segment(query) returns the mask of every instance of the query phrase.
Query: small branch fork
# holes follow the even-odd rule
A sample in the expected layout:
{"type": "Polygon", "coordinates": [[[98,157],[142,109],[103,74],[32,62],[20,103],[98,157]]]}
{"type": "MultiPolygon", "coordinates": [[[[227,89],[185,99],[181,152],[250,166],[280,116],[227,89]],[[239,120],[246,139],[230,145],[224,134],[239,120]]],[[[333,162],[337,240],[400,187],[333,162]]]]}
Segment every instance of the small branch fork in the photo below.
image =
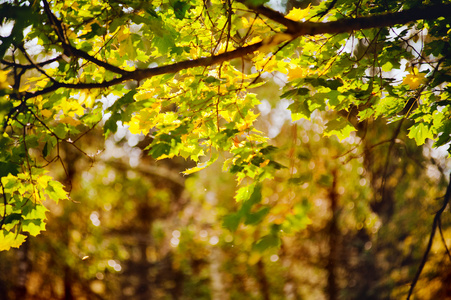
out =
{"type": "MultiPolygon", "coordinates": [[[[411,285],[407,298],[409,300],[413,293],[413,291],[418,281],[422,271],[427,261],[429,253],[431,249],[436,231],[438,227],[440,232],[442,235],[441,228],[441,216],[444,211],[448,205],[450,201],[451,195],[451,173],[450,178],[448,186],[446,192],[445,196],[443,198],[443,204],[441,208],[437,211],[434,217],[432,228],[427,247],[424,254],[420,264],[411,285]]],[[[445,243],[445,247],[447,251],[449,257],[449,251],[445,243]]],[[[443,234],[442,237],[443,240],[443,234]]]]}

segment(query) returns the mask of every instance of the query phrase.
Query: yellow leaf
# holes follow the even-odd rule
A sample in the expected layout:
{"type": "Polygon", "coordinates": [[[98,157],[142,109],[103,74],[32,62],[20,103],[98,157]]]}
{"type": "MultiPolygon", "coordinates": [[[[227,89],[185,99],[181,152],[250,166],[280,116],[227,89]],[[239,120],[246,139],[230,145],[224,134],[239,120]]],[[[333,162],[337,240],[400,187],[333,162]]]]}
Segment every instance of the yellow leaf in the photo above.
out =
{"type": "Polygon", "coordinates": [[[82,123],[79,120],[72,118],[68,116],[65,117],[61,119],[60,120],[61,123],[68,124],[74,126],[76,126],[82,123]]]}
{"type": "Polygon", "coordinates": [[[260,163],[260,168],[265,168],[263,167],[267,166],[270,161],[269,159],[265,160],[264,162],[260,163]]]}
{"type": "Polygon", "coordinates": [[[196,167],[190,168],[182,172],[185,175],[193,174],[194,173],[202,170],[206,168],[216,161],[218,157],[218,155],[216,154],[211,154],[210,160],[207,161],[202,163],[198,163],[196,167]]]}
{"type": "Polygon", "coordinates": [[[46,118],[48,118],[53,115],[53,112],[49,110],[45,109],[41,110],[42,117],[43,116],[46,118]]]}
{"type": "Polygon", "coordinates": [[[50,80],[40,80],[38,81],[34,84],[38,87],[44,88],[47,84],[49,81],[50,80]]]}
{"type": "Polygon", "coordinates": [[[190,51],[190,53],[193,59],[197,59],[198,55],[198,52],[196,48],[191,48],[190,51]]]}
{"type": "Polygon", "coordinates": [[[311,6],[310,3],[308,7],[304,9],[294,8],[284,17],[286,18],[294,21],[298,21],[306,17],[309,13],[310,7],[311,6]]]}
{"type": "Polygon", "coordinates": [[[84,113],[84,109],[78,102],[74,101],[66,101],[65,103],[60,106],[62,107],[57,107],[63,109],[68,116],[72,117],[76,114],[81,117],[84,113]]]}
{"type": "Polygon", "coordinates": [[[403,84],[405,84],[409,85],[410,89],[414,90],[416,89],[422,84],[426,81],[424,73],[418,73],[418,70],[414,69],[412,72],[414,74],[408,74],[403,80],[403,84]]]}
{"type": "Polygon", "coordinates": [[[38,187],[42,189],[45,189],[48,185],[49,180],[53,179],[50,176],[46,175],[41,175],[43,176],[39,176],[36,180],[38,187]]]}
{"type": "Polygon", "coordinates": [[[143,130],[141,128],[140,124],[140,120],[137,116],[133,116],[135,117],[132,117],[131,121],[124,124],[129,126],[129,131],[133,134],[142,134],[143,130]]]}
{"type": "Polygon", "coordinates": [[[87,90],[82,90],[80,93],[78,100],[78,101],[80,104],[84,104],[88,107],[92,107],[94,103],[95,99],[91,93],[87,90]]]}
{"type": "Polygon", "coordinates": [[[293,38],[292,37],[290,34],[284,33],[278,33],[273,36],[265,39],[263,42],[264,45],[270,46],[277,45],[281,43],[289,40],[293,38]]]}
{"type": "Polygon", "coordinates": [[[167,154],[163,154],[157,158],[156,159],[157,161],[168,158],[169,159],[173,158],[175,155],[176,154],[172,154],[166,155],[167,154]]]}
{"type": "Polygon", "coordinates": [[[29,90],[30,89],[30,85],[28,84],[23,84],[25,85],[21,85],[20,89],[19,87],[19,92],[24,92],[29,90]]]}
{"type": "Polygon", "coordinates": [[[303,68],[299,67],[298,67],[294,69],[290,69],[288,72],[288,80],[292,80],[305,77],[306,74],[305,73],[303,68]]]}
{"type": "Polygon", "coordinates": [[[120,29],[117,36],[117,40],[119,43],[126,39],[130,36],[130,31],[128,27],[124,27],[121,31],[120,29]]]}
{"type": "Polygon", "coordinates": [[[248,259],[248,264],[250,265],[254,265],[258,263],[258,260],[259,262],[261,258],[261,254],[257,252],[252,252],[248,259]]]}
{"type": "Polygon", "coordinates": [[[227,51],[231,51],[236,49],[233,45],[225,43],[222,43],[220,47],[217,52],[217,54],[220,54],[226,52],[226,45],[227,47],[227,51]]]}
{"type": "Polygon", "coordinates": [[[293,38],[290,34],[282,33],[281,33],[274,34],[276,35],[264,39],[262,43],[263,44],[259,49],[259,51],[265,52],[267,51],[271,51],[272,47],[273,47],[282,43],[283,42],[290,40],[293,38]]]}
{"type": "Polygon", "coordinates": [[[16,235],[15,233],[9,232],[5,230],[1,230],[0,233],[0,251],[8,250],[12,247],[17,249],[20,245],[24,243],[26,239],[26,235],[20,234],[16,235]]]}
{"type": "Polygon", "coordinates": [[[181,140],[184,145],[187,141],[188,135],[188,134],[184,134],[181,136],[181,140]]]}
{"type": "Polygon", "coordinates": [[[10,72],[6,71],[0,70],[0,89],[4,89],[9,88],[9,85],[7,81],[8,73],[10,72]]]}
{"type": "Polygon", "coordinates": [[[246,45],[250,45],[255,44],[263,40],[262,39],[260,36],[256,36],[254,37],[247,43],[246,44],[246,45]]]}
{"type": "Polygon", "coordinates": [[[42,203],[41,198],[38,191],[36,190],[33,191],[33,192],[36,204],[37,203],[41,203],[41,201],[42,203]]]}
{"type": "Polygon", "coordinates": [[[202,170],[209,166],[211,163],[210,164],[208,160],[207,162],[201,163],[196,166],[197,167],[190,168],[182,172],[185,175],[193,174],[194,173],[202,170]]]}
{"type": "Polygon", "coordinates": [[[133,98],[138,101],[142,100],[151,99],[154,95],[153,91],[149,91],[145,90],[147,91],[141,91],[134,95],[133,98]]]}

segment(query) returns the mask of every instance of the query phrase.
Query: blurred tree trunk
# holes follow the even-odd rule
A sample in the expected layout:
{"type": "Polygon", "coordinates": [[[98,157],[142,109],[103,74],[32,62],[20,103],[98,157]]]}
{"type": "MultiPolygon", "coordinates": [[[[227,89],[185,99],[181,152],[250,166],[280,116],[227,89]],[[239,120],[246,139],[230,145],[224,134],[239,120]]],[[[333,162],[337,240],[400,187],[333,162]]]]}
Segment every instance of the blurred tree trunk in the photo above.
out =
{"type": "Polygon", "coordinates": [[[28,258],[29,243],[27,240],[17,251],[18,270],[17,277],[17,282],[15,288],[15,299],[26,299],[27,295],[27,286],[28,274],[30,270],[30,262],[28,258]]]}
{"type": "MultiPolygon", "coordinates": [[[[63,142],[62,147],[64,150],[65,155],[64,164],[66,174],[65,183],[66,189],[69,194],[72,189],[75,176],[77,171],[76,166],[76,162],[82,157],[80,152],[71,145],[63,142]]],[[[72,300],[74,299],[72,287],[73,285],[72,267],[65,262],[64,269],[64,300],[72,300]]],[[[70,249],[71,239],[70,235],[70,231],[71,223],[65,222],[62,232],[62,239],[64,242],[66,249],[70,249]]]]}
{"type": "Polygon", "coordinates": [[[223,282],[223,277],[220,269],[222,265],[222,259],[223,255],[220,248],[213,246],[210,250],[210,271],[211,293],[212,299],[219,300],[224,300],[228,299],[223,282]]]}
{"type": "Polygon", "coordinates": [[[337,277],[336,270],[338,262],[339,256],[339,230],[337,222],[338,216],[338,203],[337,182],[337,171],[335,168],[332,172],[333,181],[328,194],[329,206],[331,217],[329,224],[329,239],[328,243],[329,253],[326,268],[328,274],[327,279],[327,286],[326,290],[327,294],[329,300],[334,300],[338,299],[338,295],[339,289],[337,282],[337,277]]]}
{"type": "Polygon", "coordinates": [[[262,259],[260,259],[257,263],[257,277],[259,284],[260,288],[260,292],[264,300],[270,300],[270,289],[268,281],[265,272],[265,268],[264,263],[262,259]]]}

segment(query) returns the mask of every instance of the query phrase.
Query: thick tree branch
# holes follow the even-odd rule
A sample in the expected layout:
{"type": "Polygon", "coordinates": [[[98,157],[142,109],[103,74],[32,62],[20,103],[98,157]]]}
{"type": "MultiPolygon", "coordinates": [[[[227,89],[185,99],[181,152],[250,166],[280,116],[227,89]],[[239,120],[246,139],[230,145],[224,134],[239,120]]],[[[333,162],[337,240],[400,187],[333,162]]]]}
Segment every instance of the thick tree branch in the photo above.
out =
{"type": "MultiPolygon", "coordinates": [[[[131,169],[137,171],[147,176],[154,176],[162,178],[168,180],[184,189],[185,186],[185,182],[183,177],[177,172],[170,170],[165,167],[161,166],[150,165],[144,164],[140,164],[140,165],[131,169]]],[[[130,166],[118,160],[114,161],[112,160],[108,160],[103,162],[117,169],[125,171],[130,170],[130,166]]]]}
{"type": "Polygon", "coordinates": [[[122,75],[131,73],[130,71],[124,70],[120,68],[103,61],[99,60],[85,52],[76,48],[71,45],[67,44],[62,45],[68,53],[72,56],[79,57],[91,62],[99,66],[104,68],[109,71],[122,75]]]}
{"type": "Polygon", "coordinates": [[[122,76],[111,80],[98,83],[76,83],[78,84],[61,83],[55,84],[42,90],[32,93],[26,92],[23,98],[28,99],[54,91],[60,88],[80,89],[84,89],[107,88],[123,82],[133,80],[138,81],[155,76],[165,74],[176,73],[182,70],[198,67],[207,67],[237,58],[239,58],[257,51],[263,45],[262,41],[254,44],[236,49],[232,51],[208,57],[184,61],[164,66],[146,69],[138,69],[122,76]]]}
{"type": "Polygon", "coordinates": [[[295,37],[306,35],[331,34],[350,32],[357,30],[393,26],[399,24],[403,24],[422,19],[433,19],[441,17],[451,16],[451,4],[443,4],[427,6],[394,13],[390,13],[384,14],[350,19],[346,18],[330,22],[298,22],[291,20],[285,18],[283,14],[266,7],[262,6],[253,7],[246,4],[244,0],[238,0],[246,5],[252,10],[261,15],[263,15],[287,28],[286,33],[292,34],[295,37]]]}

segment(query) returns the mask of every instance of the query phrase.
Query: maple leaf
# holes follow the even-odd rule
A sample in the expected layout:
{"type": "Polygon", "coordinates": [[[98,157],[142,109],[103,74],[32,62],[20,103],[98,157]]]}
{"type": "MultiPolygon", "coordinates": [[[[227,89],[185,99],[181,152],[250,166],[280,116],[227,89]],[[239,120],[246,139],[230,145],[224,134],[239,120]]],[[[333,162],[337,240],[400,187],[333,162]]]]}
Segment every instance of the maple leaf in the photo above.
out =
{"type": "Polygon", "coordinates": [[[284,17],[286,18],[294,21],[298,21],[306,17],[309,13],[310,7],[310,3],[309,6],[307,8],[303,9],[298,8],[294,8],[284,17]]]}
{"type": "Polygon", "coordinates": [[[405,84],[409,85],[410,89],[414,90],[416,89],[422,84],[426,81],[424,73],[418,73],[418,70],[413,70],[412,74],[408,74],[403,80],[403,84],[405,84]]]}
{"type": "Polygon", "coordinates": [[[292,80],[305,77],[306,75],[306,73],[303,68],[297,67],[298,68],[290,69],[288,72],[288,79],[291,80],[292,80]]]}

